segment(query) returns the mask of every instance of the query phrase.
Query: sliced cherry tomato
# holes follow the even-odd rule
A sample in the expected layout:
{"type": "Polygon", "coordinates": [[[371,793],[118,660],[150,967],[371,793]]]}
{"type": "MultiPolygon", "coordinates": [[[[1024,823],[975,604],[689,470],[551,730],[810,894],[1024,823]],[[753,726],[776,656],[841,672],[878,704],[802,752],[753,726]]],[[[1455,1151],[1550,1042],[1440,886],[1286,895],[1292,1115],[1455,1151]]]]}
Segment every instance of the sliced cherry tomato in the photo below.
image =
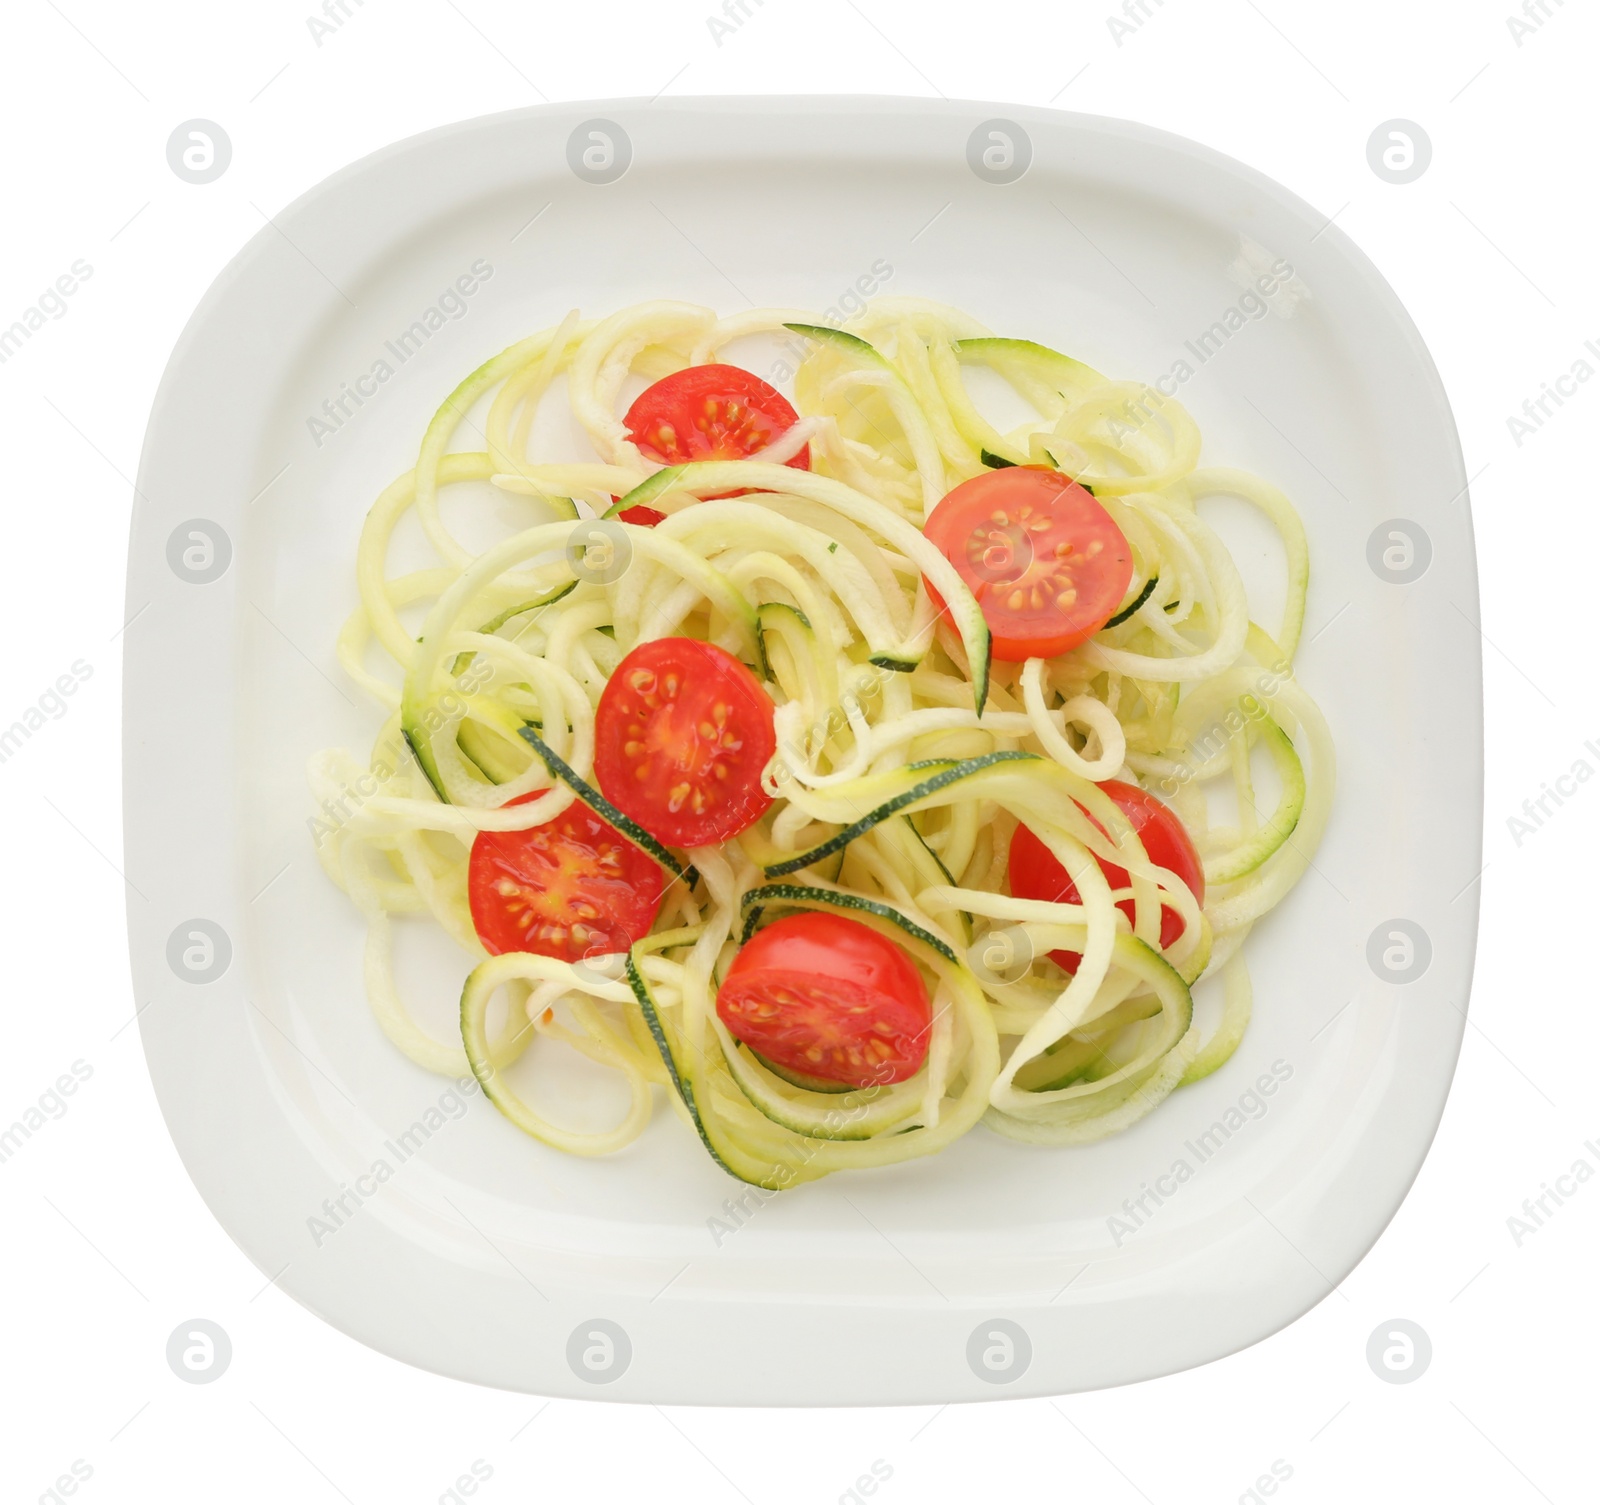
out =
{"type": "MultiPolygon", "coordinates": [[[[1202,863],[1183,824],[1169,806],[1139,787],[1109,779],[1098,785],[1115,803],[1140,837],[1151,863],[1173,872],[1188,887],[1199,903],[1204,903],[1205,887],[1202,863]]],[[[1012,839],[1008,861],[1010,886],[1013,896],[1054,902],[1079,903],[1079,892],[1071,877],[1039,838],[1025,826],[1019,825],[1012,839]]],[[[1175,909],[1162,905],[1160,943],[1164,951],[1181,936],[1186,926],[1175,909]]],[[[1112,889],[1125,887],[1131,882],[1125,868],[1096,859],[1112,889]]],[[[1049,955],[1069,973],[1075,973],[1082,954],[1061,949],[1049,955]]],[[[1116,905],[1132,923],[1136,914],[1131,897],[1116,905]]]]}
{"type": "MultiPolygon", "coordinates": [[[[637,398],[623,419],[632,440],[647,457],[668,465],[710,460],[736,460],[750,457],[776,440],[799,419],[794,409],[777,389],[745,369],[720,363],[689,367],[655,382],[637,398]]],[[[623,521],[655,527],[666,515],[642,505],[617,514],[623,521]]],[[[809,470],[809,445],[783,463],[798,469],[809,470]]],[[[747,494],[745,489],[716,494],[723,497],[747,494]]]]}
{"type": "Polygon", "coordinates": [[[783,918],[761,930],[739,951],[717,995],[717,1013],[732,1034],[782,1071],[806,1079],[857,1087],[901,1081],[915,1074],[928,1054],[932,1007],[924,981],[903,949],[860,921],[828,913],[809,912],[783,918]]]}
{"type": "MultiPolygon", "coordinates": [[[[472,842],[468,873],[469,905],[478,937],[491,955],[518,950],[570,961],[623,951],[650,932],[661,903],[665,874],[658,863],[581,803],[576,802],[545,824],[519,831],[481,831],[472,842]]],[[[537,791],[511,803],[518,804],[537,798],[537,791]]]]}
{"type": "Polygon", "coordinates": [[[938,503],[924,527],[925,535],[945,554],[977,598],[993,636],[993,657],[1004,662],[1057,656],[1087,640],[1111,618],[1126,595],[1133,570],[1132,548],[1106,511],[1085,488],[1059,472],[1036,466],[1015,466],[984,473],[957,486],[938,503]]]}
{"type": "Polygon", "coordinates": [[[658,839],[673,846],[691,847],[725,841],[755,823],[772,802],[761,786],[761,773],[775,752],[774,705],[751,672],[729,652],[701,640],[675,637],[642,644],[623,658],[603,690],[596,713],[595,778],[606,797],[658,839]]]}

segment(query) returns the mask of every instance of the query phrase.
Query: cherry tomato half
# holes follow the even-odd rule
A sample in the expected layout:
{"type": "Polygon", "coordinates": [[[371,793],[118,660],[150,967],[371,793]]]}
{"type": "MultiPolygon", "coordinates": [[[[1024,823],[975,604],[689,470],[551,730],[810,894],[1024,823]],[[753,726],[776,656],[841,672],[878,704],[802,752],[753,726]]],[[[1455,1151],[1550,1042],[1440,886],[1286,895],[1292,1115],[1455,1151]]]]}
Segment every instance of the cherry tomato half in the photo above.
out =
{"type": "MultiPolygon", "coordinates": [[[[545,824],[519,831],[481,831],[472,842],[468,873],[469,905],[479,939],[492,955],[517,950],[571,961],[625,950],[650,932],[661,903],[665,877],[659,864],[581,803],[576,802],[545,824]]],[[[520,804],[537,797],[537,791],[511,803],[520,804]]]]}
{"type": "Polygon", "coordinates": [[[1059,472],[1036,466],[1015,466],[984,473],[957,486],[940,501],[925,524],[924,533],[949,559],[979,602],[993,636],[993,657],[1004,662],[1057,656],[1087,640],[1111,618],[1126,595],[1133,571],[1132,548],[1104,508],[1082,486],[1059,472]]]}
{"type": "Polygon", "coordinates": [[[595,777],[607,799],[661,841],[684,848],[725,841],[755,823],[772,802],[761,786],[761,773],[775,752],[774,705],[752,673],[729,652],[703,641],[675,636],[642,644],[625,656],[607,682],[596,711],[595,777]]]}
{"type": "Polygon", "coordinates": [[[667,515],[647,505],[640,504],[623,510],[616,514],[620,520],[637,526],[654,527],[664,520],[667,515]]]}
{"type": "MultiPolygon", "coordinates": [[[[799,417],[780,392],[752,372],[727,364],[691,366],[655,382],[637,398],[623,419],[632,440],[647,457],[668,465],[710,460],[744,460],[778,439],[799,417]]],[[[641,505],[617,514],[623,521],[653,527],[666,515],[641,505]]],[[[808,444],[784,463],[796,469],[809,470],[808,444]]],[[[724,497],[747,494],[743,489],[717,494],[724,497]]]]}
{"type": "MultiPolygon", "coordinates": [[[[1180,819],[1165,803],[1137,786],[1110,779],[1098,785],[1115,803],[1140,837],[1151,863],[1173,872],[1188,887],[1199,903],[1204,903],[1205,887],[1202,863],[1180,819]]],[[[1074,881],[1041,840],[1028,827],[1019,825],[1012,839],[1007,865],[1012,894],[1018,897],[1068,903],[1081,902],[1074,881]]],[[[1178,912],[1164,904],[1161,915],[1160,947],[1165,951],[1182,935],[1185,926],[1178,912]]],[[[1096,859],[1112,889],[1128,886],[1130,880],[1125,868],[1096,859]]],[[[1061,949],[1049,955],[1069,973],[1075,973],[1081,954],[1061,949]]],[[[1116,905],[1133,923],[1134,906],[1131,897],[1116,905]]]]}
{"type": "Polygon", "coordinates": [[[730,1032],[779,1069],[800,1078],[859,1087],[897,1082],[914,1075],[928,1054],[932,1007],[922,978],[904,950],[862,922],[829,913],[808,912],[780,919],[757,933],[738,953],[717,995],[717,1012],[730,1032]]]}

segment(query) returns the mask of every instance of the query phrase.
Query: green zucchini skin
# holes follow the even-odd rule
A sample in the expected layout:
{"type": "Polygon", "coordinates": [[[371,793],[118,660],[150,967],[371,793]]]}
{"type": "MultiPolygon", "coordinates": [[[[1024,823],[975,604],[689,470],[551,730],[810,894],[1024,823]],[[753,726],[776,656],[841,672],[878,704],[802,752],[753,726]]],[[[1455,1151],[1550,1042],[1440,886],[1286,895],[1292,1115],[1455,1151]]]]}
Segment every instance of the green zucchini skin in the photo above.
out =
{"type": "MultiPolygon", "coordinates": [[[[431,693],[414,697],[408,685],[401,704],[401,729],[403,737],[437,797],[443,803],[452,804],[432,750],[432,730],[424,723],[442,695],[431,693]]],[[[562,599],[575,589],[578,583],[574,578],[541,595],[513,606],[482,625],[478,630],[481,635],[491,635],[507,622],[529,611],[544,608],[562,599]]],[[[458,681],[465,672],[473,655],[460,653],[452,663],[451,673],[458,681]]],[[[476,758],[463,748],[463,755],[482,769],[476,758]]],[[[483,770],[492,781],[493,775],[483,770]]]]}
{"type": "Polygon", "coordinates": [[[1158,582],[1157,577],[1150,577],[1135,599],[1127,606],[1117,613],[1104,624],[1104,628],[1114,627],[1129,619],[1142,607],[1152,594],[1158,582]]]}
{"type": "Polygon", "coordinates": [[[890,364],[877,349],[863,338],[833,326],[820,326],[797,322],[786,322],[784,327],[791,331],[816,340],[835,344],[860,357],[864,357],[872,363],[886,367],[890,364]]]}
{"type": "Polygon", "coordinates": [[[1306,803],[1307,787],[1303,766],[1291,740],[1274,719],[1262,721],[1260,734],[1276,767],[1282,786],[1279,805],[1270,818],[1261,825],[1253,839],[1234,852],[1207,865],[1205,875],[1208,883],[1233,882],[1252,873],[1277,852],[1297,828],[1306,803]]]}
{"type": "Polygon", "coordinates": [[[723,1157],[709,1132],[697,1102],[692,1075],[686,1063],[681,1067],[669,1035],[644,978],[637,965],[634,952],[630,950],[625,961],[626,977],[674,1088],[683,1102],[704,1145],[713,1160],[731,1175],[742,1180],[749,1179],[738,1175],[723,1157]]]}
{"type": "Polygon", "coordinates": [[[583,779],[528,726],[523,726],[519,732],[553,775],[569,786],[584,804],[653,858],[675,878],[684,880],[692,887],[699,879],[693,867],[678,860],[667,847],[617,808],[598,790],[583,779]]]}
{"type": "Polygon", "coordinates": [[[603,519],[616,519],[623,512],[636,506],[649,505],[658,497],[671,488],[686,467],[681,464],[658,471],[618,500],[602,515],[603,519]]]}
{"type": "Polygon", "coordinates": [[[952,348],[958,359],[985,364],[1005,375],[1015,371],[1043,382],[1063,396],[1069,390],[1100,384],[1105,379],[1098,371],[1082,362],[1037,342],[997,336],[978,336],[953,341],[952,348]]]}
{"type": "Polygon", "coordinates": [[[764,602],[757,607],[757,614],[763,630],[771,630],[774,613],[786,613],[796,619],[809,632],[814,632],[813,625],[807,615],[799,608],[784,602],[764,602]]]}
{"type": "Polygon", "coordinates": [[[998,751],[944,766],[942,770],[882,804],[817,847],[765,868],[764,873],[769,879],[780,878],[799,871],[832,854],[914,802],[996,764],[1013,761],[1039,761],[1039,755],[1024,751],[998,751]]]}
{"type": "MultiPolygon", "coordinates": [[[[1020,462],[1007,459],[986,449],[980,449],[980,458],[985,465],[992,469],[1016,467],[1020,462]]],[[[1092,486],[1080,480],[1076,483],[1092,496],[1096,494],[1092,486]]]]}
{"type": "Polygon", "coordinates": [[[805,1090],[836,1095],[848,1093],[853,1090],[848,1084],[830,1081],[820,1078],[810,1078],[774,1062],[752,1050],[751,1054],[768,1071],[794,1086],[805,1090]]]}
{"type": "MultiPolygon", "coordinates": [[[[576,589],[579,582],[575,579],[542,595],[509,608],[478,628],[478,634],[484,636],[493,635],[501,627],[513,619],[530,611],[544,608],[559,601],[576,589]]],[[[472,657],[471,652],[458,655],[452,667],[452,673],[458,677],[464,673],[472,657]]]]}
{"type": "Polygon", "coordinates": [[[765,908],[775,903],[788,903],[867,913],[893,924],[955,965],[964,966],[954,949],[936,935],[908,919],[891,905],[861,896],[811,886],[776,883],[750,890],[743,896],[742,905],[747,910],[741,936],[741,944],[747,943],[754,932],[765,908]]]}

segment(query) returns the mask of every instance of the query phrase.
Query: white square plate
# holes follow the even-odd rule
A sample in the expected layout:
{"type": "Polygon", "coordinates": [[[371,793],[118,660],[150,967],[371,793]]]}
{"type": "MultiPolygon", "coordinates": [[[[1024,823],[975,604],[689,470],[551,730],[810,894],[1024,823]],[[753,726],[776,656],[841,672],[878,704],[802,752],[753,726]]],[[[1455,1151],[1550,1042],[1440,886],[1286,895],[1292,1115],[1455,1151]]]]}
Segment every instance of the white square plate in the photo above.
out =
{"type": "MultiPolygon", "coordinates": [[[[345,1332],[410,1363],[478,1382],[543,1393],[702,1403],[913,1403],[1061,1392],[1149,1378],[1230,1353],[1295,1319],[1349,1272],[1398,1207],[1436,1130],[1463,1032],[1477,918],[1482,762],[1476,575],[1462,464],[1445,395],[1415,328],[1376,271],[1337,229],[1278,185],[1208,149],[1134,125],[1023,108],[893,99],[724,99],[547,107],[468,122],[401,143],[328,179],[260,232],[209,291],[171,358],[143,453],[129,571],[125,776],[131,943],[145,1049],[168,1123],[190,1173],[217,1217],[266,1275],[345,1332]],[[763,1198],[727,1178],[668,1112],[628,1151],[602,1162],[567,1158],[523,1136],[483,1099],[419,1071],[385,1042],[363,1002],[358,916],[313,858],[304,762],[317,747],[368,745],[378,719],[335,665],[333,635],[354,602],[353,563],[361,516],[382,485],[411,465],[427,418],[455,381],[493,352],[578,307],[597,314],[649,297],[839,309],[859,278],[959,305],[999,332],[1042,340],[1117,375],[1155,380],[1242,299],[1241,246],[1287,260],[1309,297],[1246,320],[1182,388],[1206,438],[1205,461],[1251,467],[1291,493],[1309,528],[1313,585],[1299,679],[1326,709],[1341,757],[1335,813],[1312,872],[1250,939],[1256,1018],[1234,1061],[1116,1139],[1076,1150],[1028,1149],[979,1129],[941,1156],[763,1198]],[[1410,584],[1382,578],[1372,563],[1396,518],[1427,535],[1432,563],[1410,584]],[[1420,926],[1432,961],[1404,985],[1382,972],[1394,919],[1420,926]],[[392,342],[419,319],[439,325],[402,361],[392,342]],[[345,395],[381,360],[392,370],[360,404],[345,395]],[[443,297],[480,260],[470,295],[443,297]]],[[[459,976],[421,948],[403,983],[433,1027],[449,1031],[459,976]]],[[[1271,565],[1270,548],[1238,529],[1247,575],[1271,565]]]]}

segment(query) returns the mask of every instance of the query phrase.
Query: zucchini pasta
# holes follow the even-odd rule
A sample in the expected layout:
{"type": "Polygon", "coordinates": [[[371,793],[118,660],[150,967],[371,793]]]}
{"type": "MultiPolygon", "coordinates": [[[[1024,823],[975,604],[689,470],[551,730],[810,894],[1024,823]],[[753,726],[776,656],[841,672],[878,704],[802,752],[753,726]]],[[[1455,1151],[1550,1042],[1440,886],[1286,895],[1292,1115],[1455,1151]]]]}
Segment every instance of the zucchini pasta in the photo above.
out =
{"type": "Polygon", "coordinates": [[[1330,811],[1335,753],[1323,716],[1293,675],[1309,580],[1306,536],[1294,507],[1273,485],[1236,469],[1199,467],[1200,432],[1176,400],[926,300],[881,297],[843,328],[787,308],[731,315],[666,300],[560,324],[512,345],[460,382],[425,430],[415,464],[383,491],[367,516],[355,565],[360,601],[337,641],[342,667],[387,713],[368,759],[324,751],[310,765],[312,793],[341,819],[313,821],[320,861],[366,920],[365,983],[374,1015],[391,1042],[427,1071],[475,1075],[504,1117],[544,1144],[581,1155],[611,1154],[639,1137],[664,1099],[728,1172],[769,1189],[935,1153],[978,1125],[1035,1145],[1081,1144],[1118,1132],[1229,1060],[1251,1017],[1245,940],[1309,866],[1330,811]],[[412,1018],[393,956],[394,921],[429,914],[468,954],[458,1039],[437,1039],[412,1018]],[[564,1126],[519,1089],[510,1068],[528,1050],[572,1050],[620,1076],[628,1106],[603,1132],[564,1126]],[[1268,627],[1253,619],[1238,567],[1201,505],[1222,494],[1255,506],[1281,537],[1286,576],[1282,618],[1268,627]],[[479,551],[446,525],[449,489],[485,481],[528,508],[528,526],[479,551]],[[750,336],[777,336],[796,352],[792,398],[723,355],[750,336]],[[535,416],[564,402],[595,453],[573,464],[536,455],[535,416]],[[412,513],[436,562],[391,575],[391,538],[412,513]],[[978,367],[1031,416],[1003,431],[974,400],[978,367]],[[1197,1023],[1190,989],[1213,975],[1222,981],[1216,1018],[1197,1023]]]}

